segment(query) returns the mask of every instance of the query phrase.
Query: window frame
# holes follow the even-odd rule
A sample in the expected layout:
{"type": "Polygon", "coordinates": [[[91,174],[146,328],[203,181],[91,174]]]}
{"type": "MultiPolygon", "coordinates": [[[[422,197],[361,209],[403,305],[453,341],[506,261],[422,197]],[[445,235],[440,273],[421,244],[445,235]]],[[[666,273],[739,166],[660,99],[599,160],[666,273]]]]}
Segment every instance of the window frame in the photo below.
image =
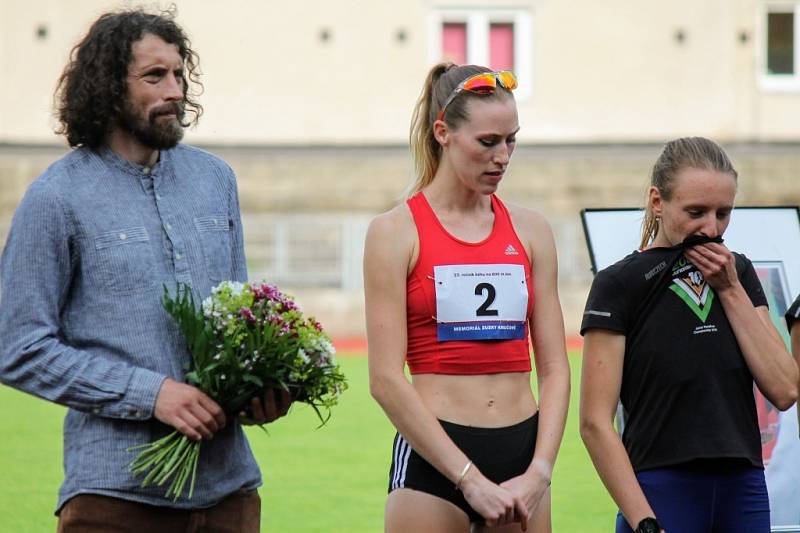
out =
{"type": "Polygon", "coordinates": [[[773,1],[764,3],[760,14],[760,32],[758,59],[759,85],[762,90],[772,92],[800,92],[800,0],[782,1],[773,1]],[[771,13],[792,13],[794,17],[794,34],[793,38],[794,54],[794,74],[772,74],[767,72],[768,62],[768,18],[771,13]]]}
{"type": "Polygon", "coordinates": [[[466,23],[467,35],[467,63],[481,65],[489,65],[489,45],[490,25],[494,23],[513,23],[514,33],[514,71],[518,80],[518,87],[514,92],[516,100],[521,103],[531,97],[533,77],[533,54],[532,17],[529,11],[520,9],[462,8],[438,8],[430,12],[428,19],[428,62],[433,65],[442,59],[442,28],[445,23],[466,23]]]}

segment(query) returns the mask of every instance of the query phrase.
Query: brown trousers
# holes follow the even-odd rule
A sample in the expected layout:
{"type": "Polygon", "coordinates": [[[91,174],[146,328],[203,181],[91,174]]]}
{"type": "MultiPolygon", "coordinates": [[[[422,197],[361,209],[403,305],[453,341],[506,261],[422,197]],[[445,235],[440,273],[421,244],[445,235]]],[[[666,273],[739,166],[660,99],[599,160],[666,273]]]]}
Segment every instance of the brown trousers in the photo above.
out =
{"type": "Polygon", "coordinates": [[[59,515],[58,533],[258,533],[260,528],[260,498],[257,492],[253,491],[234,493],[213,507],[190,510],[173,509],[149,505],[100,495],[84,494],[73,497],[63,506],[59,515]]]}

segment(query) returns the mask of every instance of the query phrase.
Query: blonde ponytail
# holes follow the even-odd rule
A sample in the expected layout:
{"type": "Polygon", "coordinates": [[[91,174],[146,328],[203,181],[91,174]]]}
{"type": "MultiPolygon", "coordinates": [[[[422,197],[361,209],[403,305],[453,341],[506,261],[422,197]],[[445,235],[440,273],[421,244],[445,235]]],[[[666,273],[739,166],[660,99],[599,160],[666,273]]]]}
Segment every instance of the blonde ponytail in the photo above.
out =
{"type": "Polygon", "coordinates": [[[438,168],[441,155],[441,147],[433,134],[433,126],[438,107],[433,105],[433,96],[435,84],[447,70],[456,66],[451,63],[439,63],[430,70],[424,84],[422,92],[413,110],[409,139],[411,151],[414,164],[416,179],[411,188],[410,195],[415,194],[431,183],[438,168]]]}

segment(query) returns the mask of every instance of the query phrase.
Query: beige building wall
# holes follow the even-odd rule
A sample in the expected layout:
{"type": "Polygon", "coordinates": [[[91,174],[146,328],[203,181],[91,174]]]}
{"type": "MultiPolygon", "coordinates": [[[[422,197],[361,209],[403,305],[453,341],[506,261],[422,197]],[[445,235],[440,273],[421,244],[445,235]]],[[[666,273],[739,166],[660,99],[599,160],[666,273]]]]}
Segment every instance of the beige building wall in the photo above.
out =
{"type": "MultiPolygon", "coordinates": [[[[179,0],[179,17],[200,56],[206,90],[200,99],[206,110],[198,128],[187,133],[187,142],[208,146],[231,164],[238,174],[251,274],[270,278],[293,291],[337,336],[363,334],[363,297],[359,285],[363,221],[397,203],[413,172],[405,144],[410,112],[436,50],[436,24],[446,17],[493,3],[468,0],[312,0],[307,2],[179,0]],[[325,231],[292,226],[298,221],[317,221],[325,231]],[[307,267],[332,270],[309,274],[315,283],[301,283],[307,267]],[[306,240],[302,231],[344,244],[306,240]],[[284,258],[276,242],[289,241],[284,258]],[[291,230],[301,234],[293,246],[291,230]]],[[[550,219],[558,239],[561,293],[568,333],[576,334],[591,276],[579,218],[580,208],[640,206],[649,169],[664,139],[690,134],[711,136],[724,142],[741,174],[739,205],[800,204],[797,172],[800,167],[800,91],[765,89],[760,74],[765,0],[603,0],[508,0],[503,9],[530,21],[527,50],[531,68],[518,71],[523,86],[517,91],[521,125],[520,144],[500,193],[506,200],[541,210],[550,219]]],[[[28,183],[66,150],[61,139],[53,134],[52,93],[71,47],[99,14],[120,4],[97,0],[0,0],[0,246],[12,214],[28,183]]]]}
{"type": "MultiPolygon", "coordinates": [[[[512,0],[495,9],[496,2],[463,0],[310,0],[302,2],[178,0],[179,17],[201,57],[205,92],[201,100],[207,110],[198,128],[186,137],[190,142],[232,145],[404,144],[411,110],[436,49],[437,34],[431,29],[443,12],[477,10],[485,14],[507,11],[523,14],[530,23],[526,48],[517,52],[530,57],[530,67],[517,72],[526,88],[519,96],[521,143],[648,142],[693,133],[730,141],[786,141],[800,138],[800,92],[768,90],[760,84],[766,5],[796,5],[788,0],[675,0],[668,2],[645,0],[512,0]]],[[[0,143],[60,143],[52,134],[51,104],[53,88],[70,49],[100,12],[125,4],[95,0],[0,0],[0,143]]]]}

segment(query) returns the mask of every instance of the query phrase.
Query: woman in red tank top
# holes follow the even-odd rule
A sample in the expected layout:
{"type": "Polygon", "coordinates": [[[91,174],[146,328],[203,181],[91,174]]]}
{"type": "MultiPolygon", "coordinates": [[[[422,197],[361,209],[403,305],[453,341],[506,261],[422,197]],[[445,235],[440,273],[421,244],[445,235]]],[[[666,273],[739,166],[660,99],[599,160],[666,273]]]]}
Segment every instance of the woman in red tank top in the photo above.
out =
{"type": "Polygon", "coordinates": [[[365,291],[371,392],[398,431],[394,441],[384,526],[387,532],[429,531],[468,532],[471,527],[495,526],[492,531],[550,531],[550,476],[563,433],[569,397],[569,371],[565,347],[563,322],[557,289],[557,261],[552,231],[541,213],[505,204],[494,194],[507,169],[519,128],[516,105],[511,92],[517,85],[512,72],[493,72],[483,67],[440,64],[431,69],[413,115],[411,141],[418,177],[408,201],[373,219],[367,235],[365,253],[365,291]],[[533,344],[540,402],[532,394],[529,341],[533,344]],[[412,378],[410,383],[403,370],[407,362],[412,378]]]}

